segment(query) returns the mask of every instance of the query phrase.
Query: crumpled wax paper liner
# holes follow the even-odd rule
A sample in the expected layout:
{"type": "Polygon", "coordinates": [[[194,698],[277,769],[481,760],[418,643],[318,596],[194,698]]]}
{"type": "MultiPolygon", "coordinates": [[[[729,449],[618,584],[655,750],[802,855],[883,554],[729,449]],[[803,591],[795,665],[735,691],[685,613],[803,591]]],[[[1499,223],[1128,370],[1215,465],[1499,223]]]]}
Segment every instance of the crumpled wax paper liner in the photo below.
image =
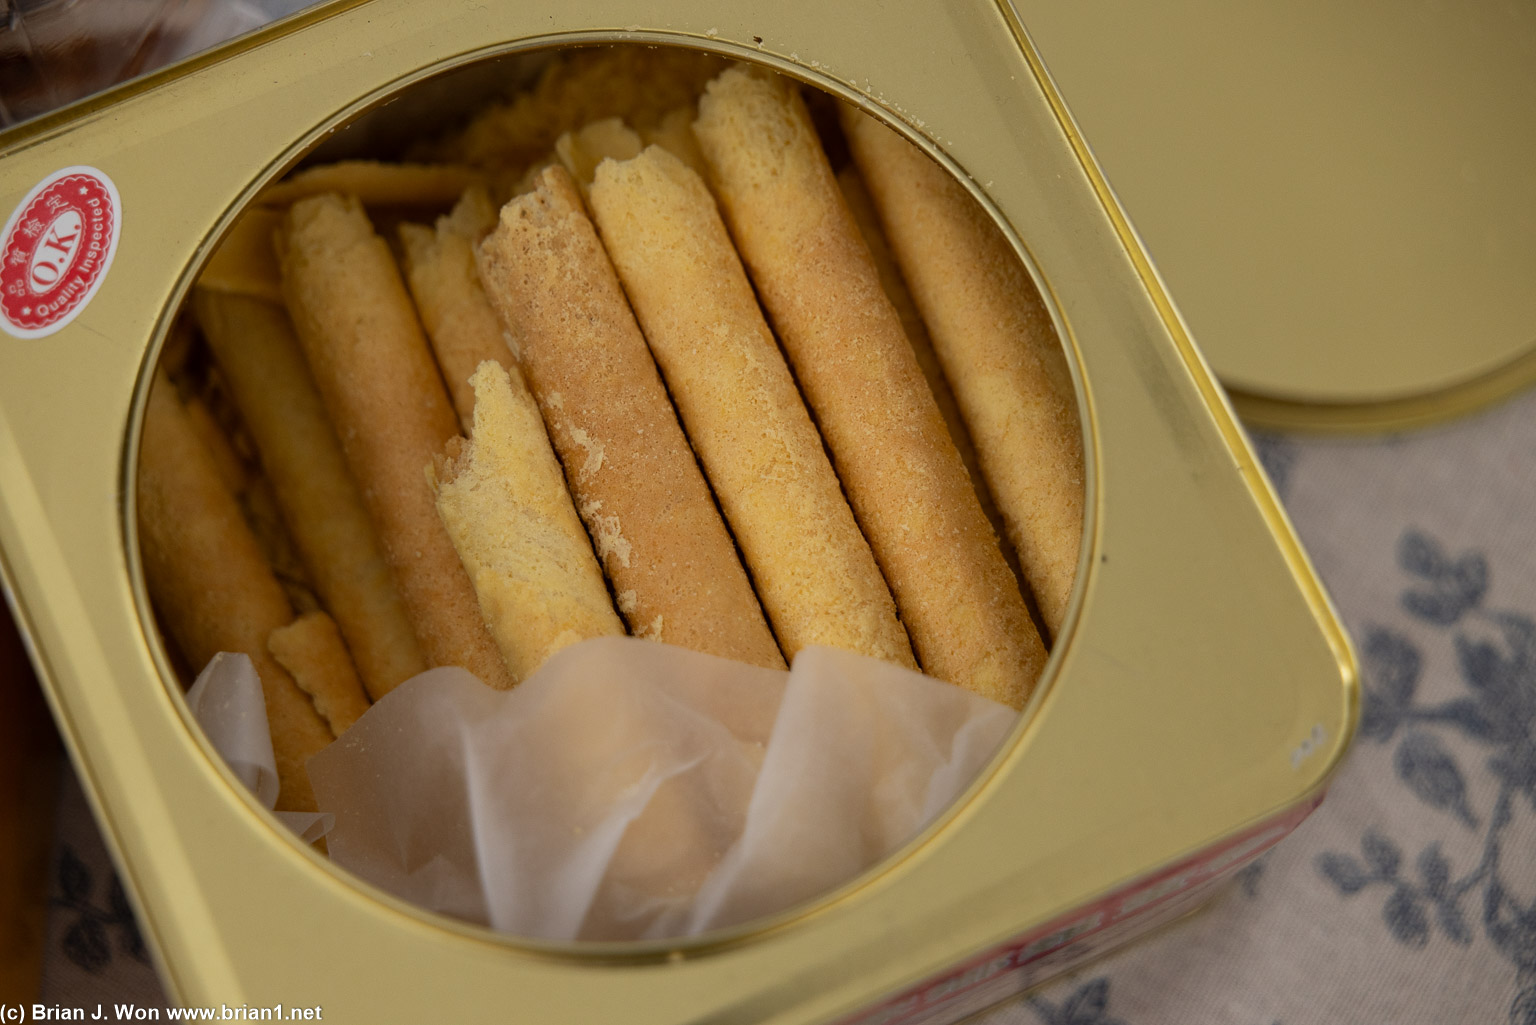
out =
{"type": "MultiPolygon", "coordinates": [[[[260,680],[248,655],[220,652],[208,663],[187,693],[186,700],[192,715],[235,776],[267,810],[274,810],[279,791],[279,780],[267,721],[265,701],[260,680]]],[[[327,813],[273,812],[276,817],[307,843],[316,841],[331,828],[332,816],[327,813]]]]}
{"type": "Polygon", "coordinates": [[[909,840],[948,805],[988,760],[1017,718],[1012,709],[915,672],[836,649],[812,647],[800,652],[789,672],[770,670],[633,638],[602,638],[564,649],[513,691],[495,692],[460,668],[433,669],[395,688],[307,766],[321,808],[335,817],[326,841],[332,861],[405,900],[517,935],[548,939],[612,940],[688,936],[786,909],[847,882],[909,840]]]}

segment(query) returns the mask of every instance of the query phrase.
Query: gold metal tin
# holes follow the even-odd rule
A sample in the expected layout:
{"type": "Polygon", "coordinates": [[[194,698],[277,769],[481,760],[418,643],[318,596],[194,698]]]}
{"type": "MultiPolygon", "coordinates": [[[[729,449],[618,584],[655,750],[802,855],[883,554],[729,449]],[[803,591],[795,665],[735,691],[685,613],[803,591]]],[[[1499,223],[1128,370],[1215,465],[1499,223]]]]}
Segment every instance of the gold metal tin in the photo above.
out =
{"type": "Polygon", "coordinates": [[[1182,901],[1283,833],[1319,799],[1357,718],[1356,670],[1347,641],[1228,408],[1009,10],[984,0],[893,9],[875,0],[720,5],[701,0],[435,6],[403,0],[342,1],[77,108],[0,136],[0,210],[59,167],[88,162],[115,180],[125,210],[117,259],[96,296],[71,325],[47,339],[0,339],[0,554],[62,731],[134,897],[170,995],[187,1005],[320,1006],[333,1021],[723,1022],[953,1021],[1183,907],[1182,901]],[[620,40],[693,45],[773,65],[916,127],[930,151],[974,176],[972,188],[1002,216],[1046,290],[1072,351],[1088,446],[1088,528],[1075,599],[1034,703],[993,763],[944,816],[900,852],[841,890],[773,918],[689,941],[575,945],[504,937],[411,908],[356,881],[292,839],[236,785],[191,722],[150,624],[137,555],[132,483],[147,374],[196,270],[244,202],[336,127],[414,83],[480,58],[555,44],[620,40]]]}
{"type": "Polygon", "coordinates": [[[1184,0],[1142,5],[1083,4],[1065,0],[1013,0],[1211,362],[1245,420],[1284,429],[1381,430],[1415,426],[1473,410],[1536,383],[1536,120],[1536,7],[1457,4],[1404,11],[1370,5],[1184,0]]]}

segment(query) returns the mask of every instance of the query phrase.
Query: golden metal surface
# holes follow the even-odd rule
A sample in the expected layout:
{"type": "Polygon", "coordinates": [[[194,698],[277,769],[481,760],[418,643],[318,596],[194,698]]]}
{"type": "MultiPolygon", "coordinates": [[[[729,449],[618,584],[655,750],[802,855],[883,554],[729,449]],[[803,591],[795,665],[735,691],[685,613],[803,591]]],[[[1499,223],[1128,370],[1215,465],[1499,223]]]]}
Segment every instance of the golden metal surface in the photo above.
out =
{"type": "Polygon", "coordinates": [[[1319,2],[1238,4],[1191,0],[1145,6],[1056,0],[1012,0],[1221,381],[1240,395],[1239,408],[1272,426],[1392,428],[1460,412],[1531,383],[1536,332],[1536,97],[1536,9],[1528,5],[1420,5],[1403,10],[1319,2]]]}
{"type": "Polygon", "coordinates": [[[1138,245],[1004,10],[983,0],[893,10],[873,0],[722,6],[702,0],[460,6],[340,2],[290,28],[238,43],[99,102],[0,136],[0,211],[59,166],[88,162],[112,176],[125,215],[117,259],[94,301],[58,335],[30,341],[0,338],[0,558],[41,661],[53,709],[138,903],[172,996],[189,1004],[323,1004],[327,1020],[364,1021],[830,1021],[1314,796],[1338,762],[1358,714],[1354,663],[1347,641],[1225,404],[1138,245]],[[195,271],[242,204],[338,126],[408,86],[475,59],[539,45],[610,40],[681,42],[770,63],[916,126],[933,153],[962,168],[1021,240],[1074,350],[1089,442],[1090,527],[1073,605],[1029,716],[987,772],[942,819],[877,869],[814,904],[716,935],[674,942],[576,945],[507,938],[419,911],[363,886],[298,844],[240,790],[191,722],[151,630],[138,564],[131,494],[145,377],[195,271]]]}
{"type": "Polygon", "coordinates": [[[1263,429],[1324,433],[1343,432],[1394,432],[1430,425],[1480,410],[1511,397],[1536,384],[1536,347],[1487,373],[1445,389],[1392,400],[1361,403],[1304,403],[1239,392],[1230,393],[1233,405],[1246,423],[1263,429]]]}

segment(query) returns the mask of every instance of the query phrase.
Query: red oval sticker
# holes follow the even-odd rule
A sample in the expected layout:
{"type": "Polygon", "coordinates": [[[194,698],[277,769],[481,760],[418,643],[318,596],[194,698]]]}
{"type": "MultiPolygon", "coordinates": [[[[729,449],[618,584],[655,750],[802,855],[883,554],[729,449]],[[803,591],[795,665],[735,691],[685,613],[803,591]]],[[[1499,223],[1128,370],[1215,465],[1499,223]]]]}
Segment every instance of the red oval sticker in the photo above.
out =
{"type": "Polygon", "coordinates": [[[13,336],[25,338],[43,337],[60,329],[82,311],[101,284],[115,254],[121,226],[121,203],[115,186],[102,171],[85,165],[61,169],[35,186],[17,206],[0,234],[0,327],[13,336]]]}

